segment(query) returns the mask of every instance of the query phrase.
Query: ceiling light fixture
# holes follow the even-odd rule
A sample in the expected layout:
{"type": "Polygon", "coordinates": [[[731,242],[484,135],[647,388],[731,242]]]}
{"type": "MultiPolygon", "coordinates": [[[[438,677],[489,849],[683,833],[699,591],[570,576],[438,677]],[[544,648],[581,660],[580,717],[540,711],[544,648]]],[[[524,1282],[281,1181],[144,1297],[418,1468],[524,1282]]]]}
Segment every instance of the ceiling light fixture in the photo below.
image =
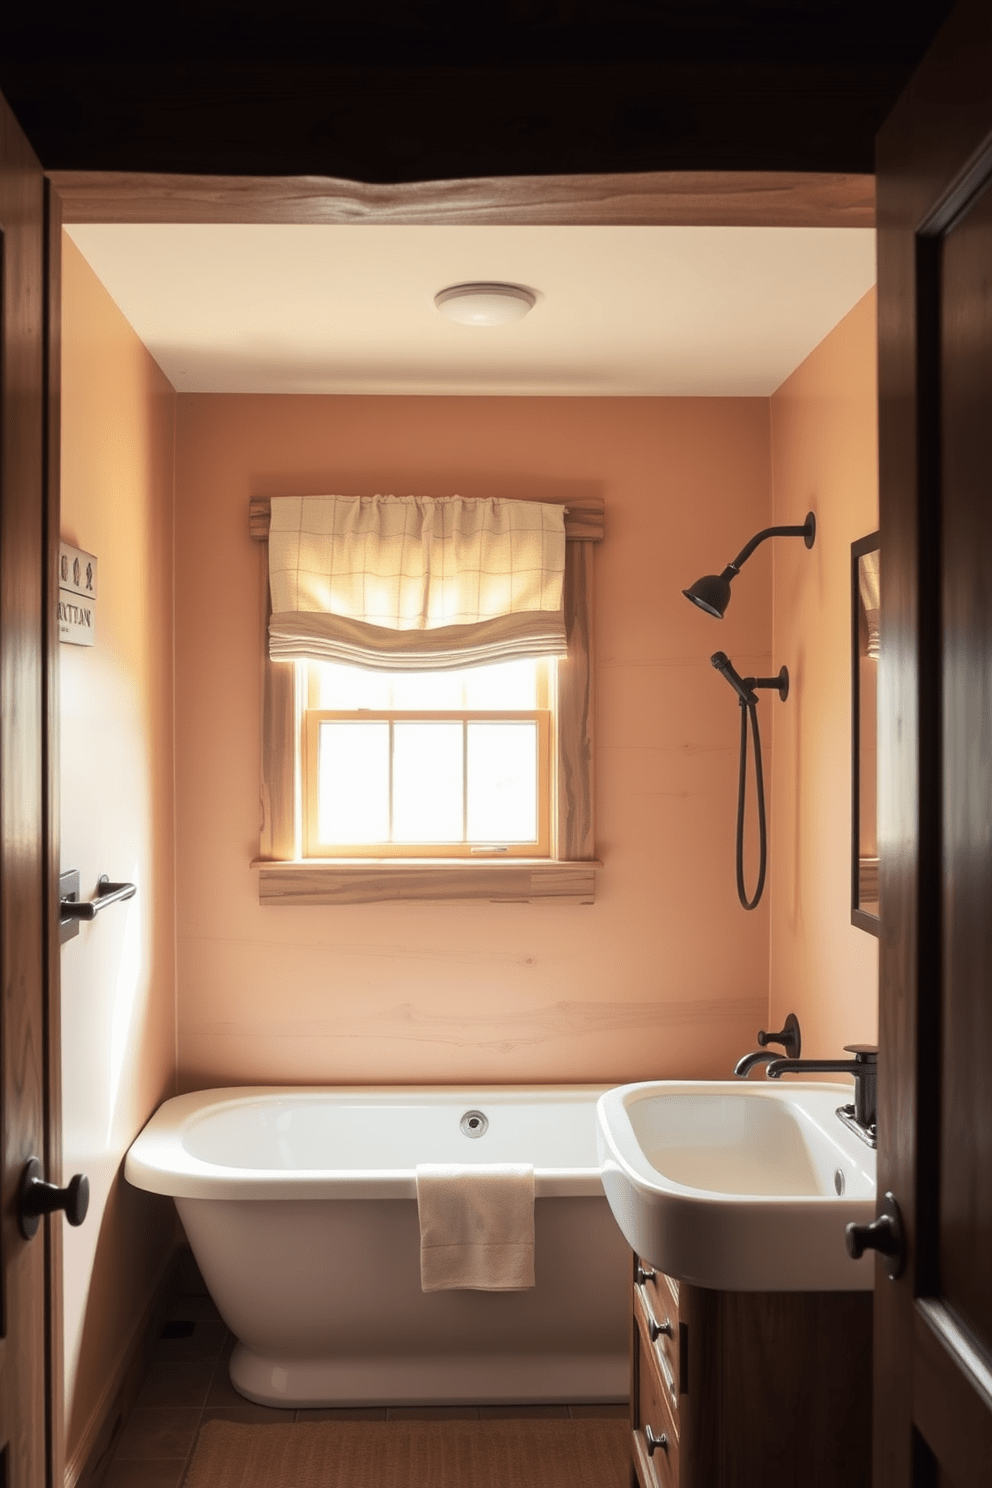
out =
{"type": "Polygon", "coordinates": [[[439,291],[434,298],[435,306],[441,314],[458,323],[475,326],[493,326],[506,324],[522,319],[535,305],[537,298],[535,292],[525,286],[495,282],[473,282],[453,285],[439,291]]]}

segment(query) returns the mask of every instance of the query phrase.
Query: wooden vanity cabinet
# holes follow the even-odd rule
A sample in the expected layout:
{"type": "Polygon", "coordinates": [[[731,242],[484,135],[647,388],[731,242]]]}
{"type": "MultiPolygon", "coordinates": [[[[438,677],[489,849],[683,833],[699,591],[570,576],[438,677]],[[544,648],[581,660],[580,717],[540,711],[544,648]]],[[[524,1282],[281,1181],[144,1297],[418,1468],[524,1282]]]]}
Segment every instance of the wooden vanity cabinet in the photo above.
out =
{"type": "Polygon", "coordinates": [[[681,1284],[635,1258],[631,1346],[632,1488],[869,1488],[871,1477],[872,1293],[732,1293],[681,1284]]]}

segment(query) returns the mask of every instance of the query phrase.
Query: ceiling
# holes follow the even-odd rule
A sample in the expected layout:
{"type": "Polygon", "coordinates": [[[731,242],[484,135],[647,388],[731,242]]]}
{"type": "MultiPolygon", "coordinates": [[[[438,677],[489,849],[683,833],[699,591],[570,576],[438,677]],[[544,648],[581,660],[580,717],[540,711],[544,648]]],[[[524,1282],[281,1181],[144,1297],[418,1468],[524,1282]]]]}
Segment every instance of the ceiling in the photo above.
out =
{"type": "Polygon", "coordinates": [[[768,396],[875,282],[874,232],[865,229],[692,227],[295,225],[84,225],[66,229],[174,387],[181,392],[674,396],[768,396]],[[484,278],[526,284],[538,292],[538,304],[524,320],[501,328],[476,328],[448,322],[433,308],[434,293],[449,284],[484,278]]]}

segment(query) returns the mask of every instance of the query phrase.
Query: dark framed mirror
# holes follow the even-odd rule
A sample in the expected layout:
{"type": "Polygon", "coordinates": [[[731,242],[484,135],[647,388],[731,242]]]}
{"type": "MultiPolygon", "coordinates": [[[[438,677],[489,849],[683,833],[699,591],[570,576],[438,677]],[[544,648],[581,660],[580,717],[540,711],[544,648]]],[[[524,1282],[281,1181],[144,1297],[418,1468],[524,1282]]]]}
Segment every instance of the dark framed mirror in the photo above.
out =
{"type": "Polygon", "coordinates": [[[877,809],[877,703],[880,603],[880,556],[879,535],[877,531],[851,544],[852,654],[852,923],[877,936],[880,932],[877,809]]]}

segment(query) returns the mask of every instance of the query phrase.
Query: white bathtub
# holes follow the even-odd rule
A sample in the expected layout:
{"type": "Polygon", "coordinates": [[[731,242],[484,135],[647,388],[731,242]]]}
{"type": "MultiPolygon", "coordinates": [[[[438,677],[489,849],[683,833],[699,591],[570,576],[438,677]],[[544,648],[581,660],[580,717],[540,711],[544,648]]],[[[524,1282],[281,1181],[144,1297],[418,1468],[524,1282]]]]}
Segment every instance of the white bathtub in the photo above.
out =
{"type": "Polygon", "coordinates": [[[226,1323],[239,1340],[231,1359],[231,1380],[241,1394],[260,1403],[298,1406],[475,1402],[617,1401],[627,1398],[630,1254],[604,1198],[596,1152],[595,1106],[602,1087],[336,1088],[247,1087],[199,1092],[166,1101],[129,1149],[124,1174],[134,1186],[173,1197],[203,1277],[226,1323]],[[421,1292],[415,1168],[418,1162],[528,1162],[536,1168],[536,1288],[523,1293],[421,1292]],[[489,1124],[482,1136],[463,1135],[459,1120],[473,1109],[484,1112],[489,1124]]]}

